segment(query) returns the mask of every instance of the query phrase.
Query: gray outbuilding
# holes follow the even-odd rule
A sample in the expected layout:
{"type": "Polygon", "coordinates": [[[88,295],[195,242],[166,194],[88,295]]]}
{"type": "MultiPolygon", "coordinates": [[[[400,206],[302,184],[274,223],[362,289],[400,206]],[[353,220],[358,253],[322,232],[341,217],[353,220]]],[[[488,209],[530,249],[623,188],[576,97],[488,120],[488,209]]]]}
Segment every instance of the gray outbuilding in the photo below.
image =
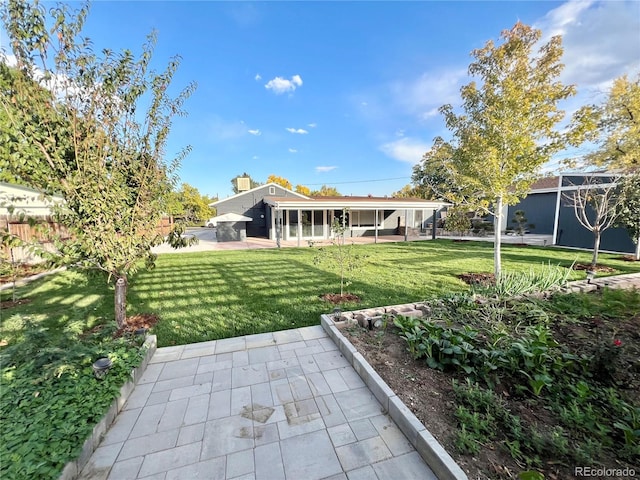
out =
{"type": "Polygon", "coordinates": [[[246,216],[234,213],[227,213],[213,218],[211,220],[216,222],[217,225],[216,238],[218,242],[246,241],[247,233],[247,222],[251,222],[253,219],[246,216]]]}

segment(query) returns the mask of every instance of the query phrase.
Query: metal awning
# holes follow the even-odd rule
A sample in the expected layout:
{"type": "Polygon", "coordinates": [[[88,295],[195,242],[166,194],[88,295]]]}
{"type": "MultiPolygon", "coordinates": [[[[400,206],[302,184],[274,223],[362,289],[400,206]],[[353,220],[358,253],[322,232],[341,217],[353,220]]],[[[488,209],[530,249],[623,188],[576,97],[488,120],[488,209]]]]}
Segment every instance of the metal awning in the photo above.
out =
{"type": "Polygon", "coordinates": [[[254,220],[249,217],[242,215],[234,213],[228,213],[221,215],[209,219],[218,223],[223,222],[249,222],[254,220]]]}
{"type": "Polygon", "coordinates": [[[263,202],[278,209],[328,210],[346,208],[356,210],[392,210],[415,209],[440,209],[452,204],[442,201],[430,201],[419,199],[415,199],[363,197],[318,197],[306,199],[299,199],[287,197],[265,197],[263,202]]]}

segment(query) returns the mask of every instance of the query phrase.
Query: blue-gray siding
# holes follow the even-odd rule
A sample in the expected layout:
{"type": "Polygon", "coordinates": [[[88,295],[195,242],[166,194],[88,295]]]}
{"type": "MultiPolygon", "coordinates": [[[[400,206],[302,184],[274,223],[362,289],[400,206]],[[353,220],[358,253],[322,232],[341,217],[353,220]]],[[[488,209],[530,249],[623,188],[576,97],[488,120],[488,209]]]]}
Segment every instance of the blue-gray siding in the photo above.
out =
{"type": "Polygon", "coordinates": [[[517,204],[509,207],[505,226],[511,228],[515,228],[516,224],[512,221],[517,210],[522,210],[529,223],[535,226],[528,228],[531,233],[549,235],[553,235],[554,223],[554,214],[556,207],[557,192],[547,193],[531,194],[523,199],[517,204]]]}
{"type": "MultiPolygon", "coordinates": [[[[556,243],[560,246],[566,246],[591,249],[593,248],[594,240],[593,233],[582,226],[578,221],[575,215],[573,207],[568,206],[561,206],[559,214],[558,234],[556,243]]],[[[600,250],[629,253],[635,252],[635,246],[625,228],[610,228],[603,232],[601,238],[600,250]]]]}
{"type": "Polygon", "coordinates": [[[246,231],[247,236],[252,237],[268,237],[270,232],[271,224],[271,220],[267,213],[269,209],[262,200],[266,197],[281,197],[300,198],[284,188],[277,185],[265,185],[251,191],[220,201],[217,206],[218,211],[218,215],[229,213],[237,213],[252,218],[252,222],[247,222],[246,231]]]}

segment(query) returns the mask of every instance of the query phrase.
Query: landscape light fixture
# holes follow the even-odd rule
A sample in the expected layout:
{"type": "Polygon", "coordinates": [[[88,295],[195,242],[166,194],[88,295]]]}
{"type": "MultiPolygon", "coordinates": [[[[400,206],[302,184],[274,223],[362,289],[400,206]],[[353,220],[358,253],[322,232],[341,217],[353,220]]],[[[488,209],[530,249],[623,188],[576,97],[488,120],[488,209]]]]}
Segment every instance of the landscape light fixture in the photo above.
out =
{"type": "Polygon", "coordinates": [[[593,279],[595,278],[595,271],[589,270],[588,269],[586,273],[587,283],[590,284],[591,284],[593,279]]]}
{"type": "Polygon", "coordinates": [[[112,366],[112,361],[107,357],[101,357],[94,362],[92,366],[95,378],[101,381],[105,377],[109,370],[112,366]]]}
{"type": "Polygon", "coordinates": [[[339,308],[337,307],[333,309],[333,319],[337,321],[340,317],[342,313],[342,310],[339,308]]]}

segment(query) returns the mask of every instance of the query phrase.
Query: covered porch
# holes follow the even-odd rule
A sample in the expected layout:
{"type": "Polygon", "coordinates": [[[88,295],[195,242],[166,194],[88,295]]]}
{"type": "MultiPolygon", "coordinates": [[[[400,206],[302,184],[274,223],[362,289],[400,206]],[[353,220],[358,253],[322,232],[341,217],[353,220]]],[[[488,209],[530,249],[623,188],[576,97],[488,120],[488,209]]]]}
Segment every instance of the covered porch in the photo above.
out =
{"type": "Polygon", "coordinates": [[[265,198],[265,203],[269,209],[269,217],[271,224],[269,239],[277,241],[296,242],[299,246],[305,241],[320,241],[329,239],[333,236],[331,227],[334,221],[338,221],[345,229],[345,236],[350,238],[371,237],[375,243],[380,237],[399,236],[406,240],[411,236],[431,234],[430,228],[435,224],[434,220],[438,218],[438,212],[448,204],[444,202],[436,202],[417,199],[379,198],[369,197],[316,197],[308,199],[274,198],[265,198]]]}

